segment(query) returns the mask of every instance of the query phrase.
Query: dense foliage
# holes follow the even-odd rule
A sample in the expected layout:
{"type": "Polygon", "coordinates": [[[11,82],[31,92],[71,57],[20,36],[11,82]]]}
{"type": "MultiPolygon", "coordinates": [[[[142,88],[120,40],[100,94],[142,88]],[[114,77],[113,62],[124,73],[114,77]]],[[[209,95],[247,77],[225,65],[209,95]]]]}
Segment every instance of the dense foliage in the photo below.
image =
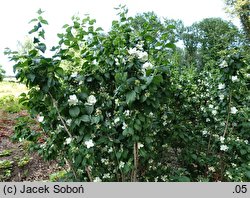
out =
{"type": "MultiPolygon", "coordinates": [[[[28,86],[30,90],[28,94],[23,94],[21,102],[28,107],[32,116],[37,117],[47,138],[45,143],[40,146],[39,151],[45,158],[66,160],[71,169],[72,178],[76,181],[249,181],[250,175],[250,149],[249,145],[250,137],[250,108],[249,75],[250,67],[245,56],[237,46],[220,51],[216,56],[213,61],[200,67],[195,64],[181,64],[185,58],[173,43],[182,37],[174,35],[184,30],[177,29],[167,21],[162,22],[153,14],[146,14],[135,17],[128,17],[126,8],[118,8],[120,17],[118,21],[113,21],[111,30],[107,33],[103,32],[101,28],[95,28],[95,19],[74,17],[71,24],[65,24],[63,33],[58,34],[60,40],[58,45],[52,48],[54,55],[46,58],[45,32],[43,26],[48,24],[40,10],[38,18],[31,20],[37,24],[30,32],[34,37],[34,47],[27,52],[21,53],[9,50],[5,51],[16,63],[14,67],[17,72],[17,78],[28,86]]],[[[204,45],[212,45],[208,39],[204,45]]]]}
{"type": "Polygon", "coordinates": [[[250,4],[249,0],[225,0],[226,5],[227,5],[226,9],[230,14],[235,15],[239,18],[246,36],[246,37],[250,43],[250,4]]]}
{"type": "Polygon", "coordinates": [[[0,82],[3,81],[4,76],[6,72],[5,71],[2,67],[2,65],[0,65],[0,82]]]}

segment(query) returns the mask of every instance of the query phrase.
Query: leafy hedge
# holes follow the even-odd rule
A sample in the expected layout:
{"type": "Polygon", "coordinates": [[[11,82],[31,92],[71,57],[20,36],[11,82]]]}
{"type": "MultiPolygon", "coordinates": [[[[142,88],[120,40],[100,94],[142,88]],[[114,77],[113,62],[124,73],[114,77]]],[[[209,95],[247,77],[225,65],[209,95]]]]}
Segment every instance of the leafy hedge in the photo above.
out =
{"type": "Polygon", "coordinates": [[[57,34],[60,40],[58,45],[52,48],[54,54],[51,58],[46,56],[45,33],[43,26],[49,24],[42,16],[42,11],[38,11],[39,17],[31,21],[37,24],[30,32],[34,37],[34,48],[26,54],[9,50],[5,51],[16,63],[14,67],[17,72],[17,78],[28,86],[30,90],[28,94],[23,94],[21,102],[28,107],[32,116],[37,116],[47,138],[46,142],[40,146],[40,151],[46,159],[56,158],[66,161],[70,167],[71,177],[75,181],[248,181],[250,177],[250,150],[249,146],[250,116],[249,69],[239,49],[228,51],[221,55],[221,60],[215,65],[206,65],[201,72],[193,67],[183,67],[174,63],[171,58],[174,54],[176,47],[168,38],[172,39],[173,25],[165,26],[161,29],[155,28],[146,20],[137,27],[136,18],[128,17],[126,7],[119,7],[119,21],[113,21],[111,30],[106,34],[101,28],[96,28],[94,19],[73,17],[72,24],[65,24],[63,33],[57,34]]]}

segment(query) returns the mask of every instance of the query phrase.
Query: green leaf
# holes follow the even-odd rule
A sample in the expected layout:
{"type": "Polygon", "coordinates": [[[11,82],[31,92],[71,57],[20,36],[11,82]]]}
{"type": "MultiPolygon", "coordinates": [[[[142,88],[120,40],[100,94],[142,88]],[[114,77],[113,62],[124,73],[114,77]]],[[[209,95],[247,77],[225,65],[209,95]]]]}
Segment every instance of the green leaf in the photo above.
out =
{"type": "Polygon", "coordinates": [[[191,154],[191,157],[195,160],[197,160],[197,155],[195,154],[191,154]]]}
{"type": "Polygon", "coordinates": [[[250,179],[250,171],[247,171],[245,174],[248,179],[250,179]]]}
{"type": "Polygon", "coordinates": [[[40,15],[45,12],[40,9],[36,12],[40,15]]]}
{"type": "Polygon", "coordinates": [[[240,151],[241,155],[244,155],[248,152],[244,149],[241,149],[240,151]]]}
{"type": "Polygon", "coordinates": [[[80,23],[79,23],[75,21],[74,24],[74,28],[77,29],[80,27],[80,23]]]}
{"type": "Polygon", "coordinates": [[[32,82],[34,82],[35,76],[35,75],[31,73],[27,75],[27,78],[32,82]]]}
{"type": "Polygon", "coordinates": [[[39,43],[40,42],[38,38],[34,37],[33,43],[36,44],[34,43],[39,43]]]}
{"type": "Polygon", "coordinates": [[[94,109],[94,106],[92,105],[85,105],[85,108],[87,112],[89,115],[93,113],[94,109]]]}
{"type": "Polygon", "coordinates": [[[176,47],[173,43],[167,43],[165,46],[165,47],[173,49],[177,48],[176,47]]]}
{"type": "Polygon", "coordinates": [[[88,115],[84,115],[79,118],[79,119],[84,122],[90,122],[90,116],[88,115]]]}
{"type": "Polygon", "coordinates": [[[127,93],[126,96],[126,100],[127,104],[129,104],[133,102],[134,100],[135,102],[136,96],[136,92],[135,91],[131,91],[127,93]]]}
{"type": "Polygon", "coordinates": [[[152,139],[151,137],[146,137],[145,140],[147,144],[149,144],[154,141],[152,139]]]}
{"type": "Polygon", "coordinates": [[[138,117],[139,118],[141,122],[145,122],[145,117],[143,115],[139,114],[138,117]]]}
{"type": "Polygon", "coordinates": [[[64,34],[59,34],[59,32],[57,35],[59,38],[63,38],[64,36],[64,34]]]}
{"type": "Polygon", "coordinates": [[[163,82],[163,78],[162,75],[157,75],[153,77],[153,83],[157,85],[158,85],[163,82]]]}
{"type": "Polygon", "coordinates": [[[64,43],[66,46],[70,46],[70,41],[69,40],[65,40],[64,43]]]}
{"type": "Polygon", "coordinates": [[[104,30],[100,27],[99,27],[94,31],[98,32],[96,31],[102,31],[104,30]]]}
{"type": "Polygon", "coordinates": [[[45,39],[45,31],[43,30],[41,30],[38,35],[44,39],[45,39]]]}
{"type": "Polygon", "coordinates": [[[44,19],[43,18],[40,22],[43,24],[44,24],[48,25],[48,21],[44,19]]]}
{"type": "Polygon", "coordinates": [[[65,26],[64,24],[62,28],[66,28],[70,26],[67,24],[65,24],[65,26]]]}
{"type": "Polygon", "coordinates": [[[44,53],[46,50],[46,45],[43,43],[39,43],[37,47],[36,48],[44,53]]]}
{"type": "Polygon", "coordinates": [[[63,76],[64,74],[64,70],[60,67],[59,67],[55,69],[55,71],[59,76],[63,76]]]}
{"type": "Polygon", "coordinates": [[[33,19],[28,23],[36,22],[39,20],[35,18],[33,19]]]}
{"type": "Polygon", "coordinates": [[[121,158],[122,154],[122,152],[118,152],[117,151],[116,156],[118,160],[121,158]]]}
{"type": "Polygon", "coordinates": [[[182,176],[178,178],[178,181],[181,182],[190,182],[190,178],[189,178],[186,176],[182,176]]]}
{"type": "Polygon", "coordinates": [[[134,133],[134,132],[133,128],[129,127],[128,127],[121,133],[125,136],[133,135],[134,133]]]}
{"type": "Polygon", "coordinates": [[[169,25],[168,24],[167,29],[176,29],[175,25],[169,25]]]}
{"type": "Polygon", "coordinates": [[[73,117],[77,117],[79,115],[80,111],[79,107],[76,106],[74,107],[69,110],[69,114],[73,117]]]}
{"type": "Polygon", "coordinates": [[[141,131],[142,127],[141,129],[141,125],[135,124],[134,123],[134,127],[137,131],[141,131]]]}
{"type": "Polygon", "coordinates": [[[96,124],[99,123],[100,119],[100,117],[98,116],[93,116],[91,119],[92,123],[96,124]]]}
{"type": "Polygon", "coordinates": [[[37,26],[36,24],[33,29],[27,33],[31,34],[38,31],[41,27],[42,27],[40,21],[37,26]]]}

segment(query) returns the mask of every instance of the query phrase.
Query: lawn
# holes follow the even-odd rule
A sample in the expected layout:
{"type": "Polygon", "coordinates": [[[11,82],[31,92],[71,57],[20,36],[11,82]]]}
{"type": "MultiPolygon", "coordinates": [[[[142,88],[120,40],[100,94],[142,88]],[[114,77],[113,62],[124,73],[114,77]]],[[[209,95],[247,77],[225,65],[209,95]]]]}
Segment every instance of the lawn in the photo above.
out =
{"type": "Polygon", "coordinates": [[[0,82],[0,98],[4,96],[12,95],[16,97],[20,95],[21,93],[26,92],[28,91],[25,85],[17,82],[2,81],[4,82],[0,82]]]}

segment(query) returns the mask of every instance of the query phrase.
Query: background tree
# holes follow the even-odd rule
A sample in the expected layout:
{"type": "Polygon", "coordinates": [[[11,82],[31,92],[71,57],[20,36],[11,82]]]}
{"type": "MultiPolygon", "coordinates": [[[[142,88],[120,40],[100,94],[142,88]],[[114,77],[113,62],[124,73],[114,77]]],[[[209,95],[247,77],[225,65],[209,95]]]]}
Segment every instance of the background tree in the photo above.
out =
{"type": "Polygon", "coordinates": [[[5,71],[2,67],[2,65],[0,65],[0,82],[3,81],[4,75],[5,75],[5,71]]]}
{"type": "Polygon", "coordinates": [[[212,61],[214,63],[218,61],[221,57],[220,52],[224,50],[228,50],[234,47],[239,45],[239,31],[235,25],[230,22],[223,20],[219,18],[208,18],[201,21],[202,22],[195,23],[189,27],[187,27],[185,32],[183,35],[183,41],[185,46],[187,63],[188,64],[194,63],[200,68],[204,67],[207,64],[212,61]]]}
{"type": "Polygon", "coordinates": [[[238,17],[239,18],[241,23],[243,27],[243,29],[245,33],[248,40],[249,42],[250,40],[250,1],[248,0],[225,0],[225,2],[227,6],[226,8],[227,12],[238,17]]]}

